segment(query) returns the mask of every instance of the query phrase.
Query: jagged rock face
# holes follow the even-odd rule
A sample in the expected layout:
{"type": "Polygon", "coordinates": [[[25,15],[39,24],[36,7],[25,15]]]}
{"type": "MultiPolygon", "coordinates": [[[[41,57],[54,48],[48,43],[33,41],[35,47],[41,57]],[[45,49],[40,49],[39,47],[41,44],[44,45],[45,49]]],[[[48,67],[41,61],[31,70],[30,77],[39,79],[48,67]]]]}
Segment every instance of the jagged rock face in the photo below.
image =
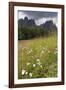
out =
{"type": "Polygon", "coordinates": [[[46,24],[45,22],[44,27],[48,29],[49,31],[53,26],[53,21],[46,21],[46,24]]]}
{"type": "Polygon", "coordinates": [[[21,27],[26,27],[24,26],[29,27],[36,26],[34,19],[29,19],[26,17],[23,19],[19,19],[18,22],[18,26],[21,27]]]}
{"type": "MultiPolygon", "coordinates": [[[[31,27],[29,28],[33,27],[37,27],[37,25],[35,23],[34,19],[28,19],[28,17],[23,18],[25,19],[19,19],[18,22],[18,26],[19,28],[24,27],[31,27]]],[[[48,20],[50,21],[47,21],[44,23],[38,26],[43,28],[45,29],[48,30],[54,29],[52,30],[57,30],[57,28],[55,24],[54,24],[52,20],[48,20]]]]}
{"type": "Polygon", "coordinates": [[[56,30],[57,30],[57,28],[55,24],[54,24],[52,20],[48,21],[45,22],[45,23],[40,26],[44,28],[47,30],[53,30],[51,29],[56,30]]]}

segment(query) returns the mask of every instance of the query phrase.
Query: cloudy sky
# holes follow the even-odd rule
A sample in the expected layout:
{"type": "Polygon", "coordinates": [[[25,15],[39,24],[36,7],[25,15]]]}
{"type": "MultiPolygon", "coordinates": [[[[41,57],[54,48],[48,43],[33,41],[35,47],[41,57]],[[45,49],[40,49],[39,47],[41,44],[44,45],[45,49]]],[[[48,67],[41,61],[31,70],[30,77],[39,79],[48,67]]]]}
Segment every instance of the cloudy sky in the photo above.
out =
{"type": "Polygon", "coordinates": [[[57,12],[51,12],[37,11],[27,11],[19,10],[18,13],[18,19],[22,19],[20,18],[24,19],[24,17],[28,17],[28,19],[34,19],[36,24],[39,25],[46,22],[48,20],[53,20],[53,24],[54,22],[57,26],[58,21],[57,20],[58,15],[57,17],[57,12]]]}

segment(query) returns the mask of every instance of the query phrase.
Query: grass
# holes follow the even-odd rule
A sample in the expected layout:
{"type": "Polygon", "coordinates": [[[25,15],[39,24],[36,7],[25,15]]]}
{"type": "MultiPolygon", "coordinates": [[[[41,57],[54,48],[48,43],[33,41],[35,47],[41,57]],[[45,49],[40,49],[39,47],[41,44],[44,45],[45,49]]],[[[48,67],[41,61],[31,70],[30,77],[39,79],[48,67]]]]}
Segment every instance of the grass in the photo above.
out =
{"type": "Polygon", "coordinates": [[[47,37],[42,37],[30,40],[22,40],[18,41],[18,79],[23,79],[38,78],[44,78],[57,77],[57,36],[55,35],[47,37]]]}

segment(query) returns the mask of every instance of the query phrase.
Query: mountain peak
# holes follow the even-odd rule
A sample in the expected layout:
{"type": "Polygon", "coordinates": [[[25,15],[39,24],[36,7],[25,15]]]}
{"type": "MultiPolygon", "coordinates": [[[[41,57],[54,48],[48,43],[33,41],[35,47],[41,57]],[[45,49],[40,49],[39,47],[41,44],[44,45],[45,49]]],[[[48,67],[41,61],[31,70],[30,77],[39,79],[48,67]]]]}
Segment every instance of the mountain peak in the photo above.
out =
{"type": "Polygon", "coordinates": [[[22,27],[26,26],[28,27],[35,26],[36,26],[34,19],[28,19],[28,17],[23,18],[25,19],[19,19],[18,21],[19,27],[20,27],[24,26],[22,27]]]}

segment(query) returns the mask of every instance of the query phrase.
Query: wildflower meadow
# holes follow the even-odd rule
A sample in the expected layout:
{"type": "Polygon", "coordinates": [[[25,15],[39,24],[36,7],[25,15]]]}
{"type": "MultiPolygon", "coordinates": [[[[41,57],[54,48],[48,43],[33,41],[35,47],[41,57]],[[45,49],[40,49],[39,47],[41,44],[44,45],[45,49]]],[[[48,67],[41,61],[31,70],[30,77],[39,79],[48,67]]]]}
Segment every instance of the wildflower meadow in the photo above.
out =
{"type": "Polygon", "coordinates": [[[22,40],[18,41],[18,79],[23,79],[38,78],[46,78],[53,77],[57,77],[57,66],[58,68],[57,61],[58,63],[57,59],[58,55],[57,44],[57,35],[50,35],[52,36],[45,37],[41,37],[33,39],[27,40],[22,40]]]}

